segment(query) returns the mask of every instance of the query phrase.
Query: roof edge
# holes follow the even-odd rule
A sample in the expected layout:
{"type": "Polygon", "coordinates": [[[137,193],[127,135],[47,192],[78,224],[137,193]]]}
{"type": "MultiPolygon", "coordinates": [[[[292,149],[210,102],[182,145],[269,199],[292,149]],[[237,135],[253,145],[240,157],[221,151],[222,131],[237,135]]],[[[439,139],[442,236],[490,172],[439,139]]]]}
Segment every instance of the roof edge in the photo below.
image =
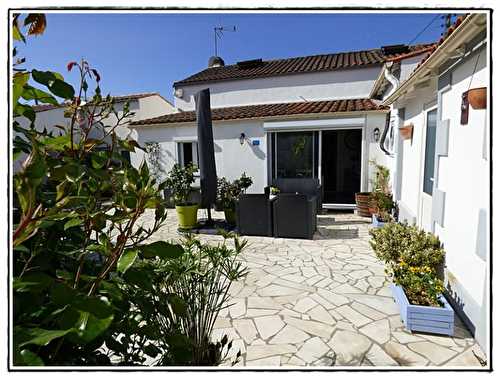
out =
{"type": "Polygon", "coordinates": [[[234,81],[263,79],[274,77],[279,77],[301,75],[306,75],[319,73],[334,72],[348,70],[356,70],[365,68],[369,68],[379,66],[383,66],[384,62],[377,63],[370,63],[361,65],[357,65],[349,67],[344,67],[332,69],[324,69],[312,71],[304,72],[288,72],[272,74],[268,75],[264,75],[257,77],[238,77],[232,78],[214,79],[202,80],[184,83],[182,81],[177,81],[172,84],[173,88],[177,88],[179,85],[183,87],[189,86],[202,85],[208,83],[214,83],[234,81]]]}
{"type": "Polygon", "coordinates": [[[467,32],[471,33],[476,30],[480,30],[484,24],[478,23],[479,18],[486,14],[482,13],[472,13],[465,16],[458,25],[453,26],[449,29],[450,33],[447,37],[443,39],[431,53],[392,94],[382,101],[382,105],[388,106],[395,102],[400,96],[412,90],[412,86],[417,83],[415,82],[420,78],[427,76],[435,70],[435,66],[444,63],[440,61],[448,58],[452,51],[459,47],[454,45],[459,43],[460,39],[465,39],[469,35],[462,35],[467,32]]]}

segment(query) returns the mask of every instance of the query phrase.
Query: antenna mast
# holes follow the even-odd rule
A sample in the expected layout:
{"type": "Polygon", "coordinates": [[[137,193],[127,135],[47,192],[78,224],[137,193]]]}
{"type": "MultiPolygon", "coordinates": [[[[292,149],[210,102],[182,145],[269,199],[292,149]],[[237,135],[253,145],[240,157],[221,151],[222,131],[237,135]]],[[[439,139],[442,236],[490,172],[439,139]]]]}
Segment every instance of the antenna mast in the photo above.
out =
{"type": "Polygon", "coordinates": [[[441,17],[444,21],[444,23],[440,26],[444,28],[444,29],[441,35],[444,35],[451,26],[452,26],[453,20],[453,19],[458,15],[449,13],[442,16],[441,17]]]}
{"type": "Polygon", "coordinates": [[[214,42],[215,52],[215,56],[218,56],[218,39],[222,38],[223,32],[236,32],[236,26],[228,27],[221,26],[217,26],[215,27],[214,28],[214,42]]]}

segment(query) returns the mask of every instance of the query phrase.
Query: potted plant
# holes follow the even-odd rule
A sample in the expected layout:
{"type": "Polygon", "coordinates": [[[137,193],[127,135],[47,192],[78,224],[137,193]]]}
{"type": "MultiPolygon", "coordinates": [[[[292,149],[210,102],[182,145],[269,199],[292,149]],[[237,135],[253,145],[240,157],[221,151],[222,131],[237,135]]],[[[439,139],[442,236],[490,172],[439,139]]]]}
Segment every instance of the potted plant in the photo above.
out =
{"type": "Polygon", "coordinates": [[[443,295],[444,287],[443,282],[439,276],[444,264],[445,253],[438,238],[430,233],[424,231],[413,225],[397,223],[390,223],[383,228],[370,230],[371,239],[370,243],[378,258],[386,264],[386,271],[394,282],[391,287],[394,298],[399,307],[402,320],[406,327],[411,331],[428,332],[449,335],[454,335],[454,312],[447,300],[443,295]]]}
{"type": "Polygon", "coordinates": [[[373,199],[373,193],[378,191],[386,193],[390,192],[389,191],[389,180],[390,172],[388,168],[382,165],[378,164],[375,160],[371,160],[369,163],[376,167],[376,171],[374,177],[375,178],[370,180],[371,185],[372,183],[373,192],[360,192],[355,194],[357,214],[363,217],[372,217],[373,214],[377,212],[376,205],[373,199]]]}
{"type": "Polygon", "coordinates": [[[392,194],[380,191],[376,191],[371,193],[371,203],[374,208],[374,212],[372,214],[372,225],[375,227],[382,227],[387,223],[393,221],[392,212],[394,208],[394,203],[392,199],[392,194]]]}
{"type": "Polygon", "coordinates": [[[411,123],[407,125],[405,125],[399,128],[399,134],[403,140],[411,139],[413,135],[413,129],[414,125],[411,123]]]}
{"type": "Polygon", "coordinates": [[[278,187],[271,186],[270,189],[270,199],[272,199],[276,197],[280,192],[280,191],[278,187]]]}
{"type": "Polygon", "coordinates": [[[371,192],[359,192],[355,194],[356,207],[357,213],[358,215],[364,217],[371,217],[372,213],[371,213],[369,208],[370,206],[370,202],[371,192]]]}
{"type": "Polygon", "coordinates": [[[196,168],[194,165],[190,164],[184,167],[178,164],[175,164],[169,173],[166,180],[166,185],[172,193],[175,206],[178,217],[179,229],[182,230],[189,230],[196,226],[197,222],[197,213],[199,206],[199,204],[190,201],[190,194],[192,190],[192,185],[195,181],[194,174],[196,172],[196,168]]]}
{"type": "Polygon", "coordinates": [[[238,197],[248,189],[253,183],[252,179],[243,173],[241,177],[232,182],[223,177],[217,179],[217,199],[218,207],[224,210],[226,222],[231,225],[236,225],[236,204],[238,197]]]}

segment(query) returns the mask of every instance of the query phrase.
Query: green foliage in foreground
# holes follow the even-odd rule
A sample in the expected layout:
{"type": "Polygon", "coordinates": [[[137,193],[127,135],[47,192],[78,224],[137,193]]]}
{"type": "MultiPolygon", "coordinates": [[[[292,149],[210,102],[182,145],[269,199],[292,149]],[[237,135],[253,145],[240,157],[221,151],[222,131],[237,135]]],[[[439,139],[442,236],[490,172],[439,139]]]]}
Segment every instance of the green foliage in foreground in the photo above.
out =
{"type": "Polygon", "coordinates": [[[60,74],[48,71],[17,71],[13,78],[14,112],[14,156],[21,166],[14,176],[15,205],[13,243],[13,365],[28,366],[53,365],[86,365],[198,364],[213,365],[220,363],[230,344],[227,337],[213,344],[208,338],[219,310],[227,304],[227,293],[232,281],[245,273],[236,258],[244,245],[236,239],[234,250],[225,246],[209,247],[191,239],[183,244],[161,241],[145,243],[162,225],[166,218],[165,204],[160,194],[166,183],[155,183],[145,162],[136,170],[122,154],[141,148],[135,141],[120,138],[115,131],[132,116],[127,103],[117,112],[112,96],[102,97],[99,87],[100,75],[83,60],[68,64],[68,70],[79,69],[81,86],[75,91],[60,74]],[[56,97],[65,99],[66,126],[54,125],[48,130],[35,129],[36,113],[28,101],[49,104],[59,104],[56,97]],[[143,226],[140,218],[149,208],[154,216],[152,221],[143,226]],[[93,97],[86,98],[91,80],[96,82],[93,97]]]}
{"type": "Polygon", "coordinates": [[[237,259],[246,244],[236,237],[225,235],[224,242],[216,245],[204,244],[189,235],[182,241],[183,253],[174,259],[140,260],[127,274],[123,283],[124,300],[128,302],[130,311],[122,315],[119,334],[123,334],[131,328],[137,332],[132,335],[124,337],[120,342],[114,338],[112,349],[126,361],[140,361],[145,359],[145,354],[155,358],[158,365],[194,365],[211,366],[220,364],[226,357],[233,344],[224,335],[220,341],[211,341],[211,336],[215,321],[220,311],[230,305],[229,298],[229,290],[232,282],[241,279],[247,271],[237,259]],[[134,340],[134,348],[127,350],[117,344],[130,347],[129,337],[134,340]],[[133,276],[138,281],[130,280],[133,276]],[[233,237],[231,243],[227,238],[233,237]]]}

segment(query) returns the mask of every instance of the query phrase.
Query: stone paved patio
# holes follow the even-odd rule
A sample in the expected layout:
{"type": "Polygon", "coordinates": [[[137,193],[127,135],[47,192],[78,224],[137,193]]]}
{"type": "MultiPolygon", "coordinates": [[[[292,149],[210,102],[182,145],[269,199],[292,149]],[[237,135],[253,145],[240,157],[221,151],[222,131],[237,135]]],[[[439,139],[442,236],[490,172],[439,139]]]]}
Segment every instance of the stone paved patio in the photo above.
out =
{"type": "MultiPolygon", "coordinates": [[[[451,337],[407,332],[400,320],[398,309],[392,299],[383,265],[377,260],[368,243],[370,225],[368,221],[351,213],[318,215],[318,230],[313,241],[260,237],[244,237],[250,241],[243,255],[250,272],[244,281],[233,284],[231,305],[222,312],[216,323],[213,338],[220,338],[226,333],[233,341],[230,357],[241,349],[242,357],[237,365],[258,366],[481,366],[474,353],[484,359],[484,353],[457,317],[455,335],[451,337]]],[[[156,234],[154,239],[178,239],[175,211],[170,211],[167,224],[156,234]]],[[[219,242],[222,237],[201,235],[201,240],[219,242]]]]}

